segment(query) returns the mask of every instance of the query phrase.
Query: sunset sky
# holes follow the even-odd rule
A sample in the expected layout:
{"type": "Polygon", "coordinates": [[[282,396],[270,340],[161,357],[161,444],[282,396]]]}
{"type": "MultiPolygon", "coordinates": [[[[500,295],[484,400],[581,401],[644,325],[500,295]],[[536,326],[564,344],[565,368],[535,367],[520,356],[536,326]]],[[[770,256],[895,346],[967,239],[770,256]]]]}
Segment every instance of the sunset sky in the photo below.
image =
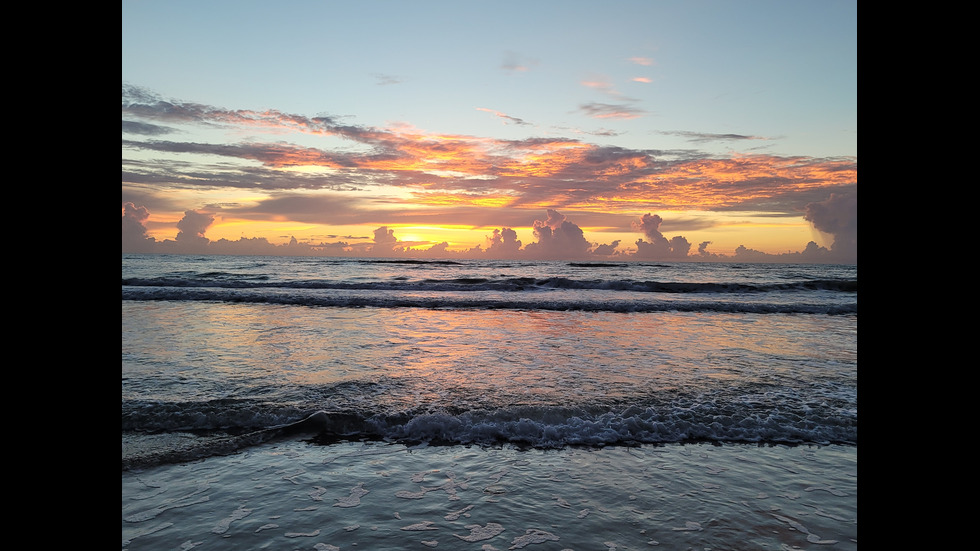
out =
{"type": "Polygon", "coordinates": [[[324,1],[124,0],[122,4],[122,199],[123,251],[480,256],[797,259],[856,262],[857,186],[857,8],[855,0],[722,0],[324,1]]]}

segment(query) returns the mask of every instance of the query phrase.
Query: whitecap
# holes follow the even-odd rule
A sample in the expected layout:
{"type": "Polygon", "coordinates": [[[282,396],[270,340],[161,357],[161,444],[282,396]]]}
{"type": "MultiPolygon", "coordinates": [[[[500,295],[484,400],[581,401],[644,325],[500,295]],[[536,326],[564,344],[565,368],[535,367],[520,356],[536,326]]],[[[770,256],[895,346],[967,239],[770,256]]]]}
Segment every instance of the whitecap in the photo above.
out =
{"type": "Polygon", "coordinates": [[[358,483],[355,487],[351,489],[349,496],[344,498],[338,498],[334,506],[345,508],[354,507],[360,505],[360,498],[370,492],[362,488],[362,483],[358,483]]]}
{"type": "Polygon", "coordinates": [[[313,500],[318,501],[322,501],[323,497],[322,496],[327,492],[326,488],[319,486],[314,486],[314,490],[309,493],[309,495],[313,500]]]}
{"type": "Polygon", "coordinates": [[[492,538],[504,531],[504,527],[497,523],[491,522],[484,526],[477,524],[468,525],[464,527],[470,530],[470,534],[466,536],[453,535],[462,540],[469,542],[474,542],[492,538]]]}
{"type": "Polygon", "coordinates": [[[321,530],[317,529],[312,532],[305,533],[297,532],[288,532],[283,535],[286,537],[292,538],[301,537],[314,537],[320,535],[320,531],[321,530]]]}
{"type": "Polygon", "coordinates": [[[469,516],[467,512],[475,506],[470,505],[460,510],[446,514],[444,519],[448,521],[453,521],[458,520],[461,515],[469,516]]]}
{"type": "Polygon", "coordinates": [[[510,550],[523,548],[528,545],[533,544],[543,543],[547,541],[559,541],[561,537],[546,531],[531,528],[533,529],[527,529],[525,534],[516,538],[512,541],[512,545],[508,549],[510,550]]]}
{"type": "Polygon", "coordinates": [[[401,530],[406,531],[421,531],[436,530],[439,528],[432,525],[435,523],[431,521],[422,521],[424,522],[414,524],[401,528],[401,530]]]}
{"type": "Polygon", "coordinates": [[[252,510],[244,508],[244,506],[240,506],[237,510],[232,513],[229,517],[219,522],[211,531],[217,534],[223,534],[229,529],[231,522],[244,518],[251,514],[252,510]]]}

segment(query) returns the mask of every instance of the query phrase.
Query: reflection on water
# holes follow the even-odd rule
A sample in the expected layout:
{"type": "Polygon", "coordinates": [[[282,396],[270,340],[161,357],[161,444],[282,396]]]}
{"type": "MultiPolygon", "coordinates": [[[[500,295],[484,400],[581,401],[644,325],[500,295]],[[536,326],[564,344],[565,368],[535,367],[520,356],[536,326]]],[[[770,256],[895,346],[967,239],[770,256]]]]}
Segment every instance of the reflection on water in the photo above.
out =
{"type": "Polygon", "coordinates": [[[562,403],[562,396],[575,401],[614,402],[642,394],[673,389],[715,388],[733,380],[743,384],[804,384],[825,374],[838,380],[851,371],[856,378],[856,332],[848,330],[849,321],[827,316],[723,316],[701,313],[550,312],[510,310],[300,308],[269,305],[123,302],[123,356],[124,398],[181,400],[229,395],[241,397],[294,392],[330,399],[329,388],[340,383],[384,383],[387,398],[396,409],[416,404],[455,406],[562,403]]]}

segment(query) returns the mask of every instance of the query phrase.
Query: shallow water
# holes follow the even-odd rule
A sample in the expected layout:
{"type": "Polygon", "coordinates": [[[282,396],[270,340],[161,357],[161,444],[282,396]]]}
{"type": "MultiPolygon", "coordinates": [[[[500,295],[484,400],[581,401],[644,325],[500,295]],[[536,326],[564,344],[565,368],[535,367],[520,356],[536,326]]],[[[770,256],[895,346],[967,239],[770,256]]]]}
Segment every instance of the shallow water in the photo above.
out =
{"type": "Polygon", "coordinates": [[[319,410],[358,420],[343,427],[323,427],[333,432],[408,441],[441,440],[458,443],[520,442],[543,447],[559,447],[567,444],[664,443],[705,440],[775,443],[856,443],[856,320],[848,316],[733,314],[693,312],[550,312],[515,310],[316,308],[262,304],[123,301],[123,442],[157,432],[249,431],[297,422],[319,410]]]}
{"type": "Polygon", "coordinates": [[[395,263],[376,260],[124,255],[122,317],[122,536],[124,549],[471,549],[483,551],[518,549],[857,549],[857,279],[855,266],[468,262],[395,263]]]}
{"type": "Polygon", "coordinates": [[[124,550],[217,549],[455,549],[494,550],[531,548],[536,550],[637,549],[857,549],[857,450],[850,446],[679,445],[552,450],[450,446],[407,447],[401,444],[345,443],[321,446],[294,439],[266,444],[238,454],[123,473],[122,530],[124,550]]]}

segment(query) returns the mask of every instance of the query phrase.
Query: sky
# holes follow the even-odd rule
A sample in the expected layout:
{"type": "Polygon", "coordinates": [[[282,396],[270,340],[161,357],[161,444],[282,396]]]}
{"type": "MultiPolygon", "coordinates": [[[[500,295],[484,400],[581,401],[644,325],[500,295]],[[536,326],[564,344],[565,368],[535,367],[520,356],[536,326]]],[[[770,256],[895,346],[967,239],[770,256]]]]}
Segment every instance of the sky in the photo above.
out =
{"type": "Polygon", "coordinates": [[[602,0],[471,0],[249,1],[123,0],[122,5],[122,252],[409,256],[846,262],[857,263],[857,0],[602,0]]]}

